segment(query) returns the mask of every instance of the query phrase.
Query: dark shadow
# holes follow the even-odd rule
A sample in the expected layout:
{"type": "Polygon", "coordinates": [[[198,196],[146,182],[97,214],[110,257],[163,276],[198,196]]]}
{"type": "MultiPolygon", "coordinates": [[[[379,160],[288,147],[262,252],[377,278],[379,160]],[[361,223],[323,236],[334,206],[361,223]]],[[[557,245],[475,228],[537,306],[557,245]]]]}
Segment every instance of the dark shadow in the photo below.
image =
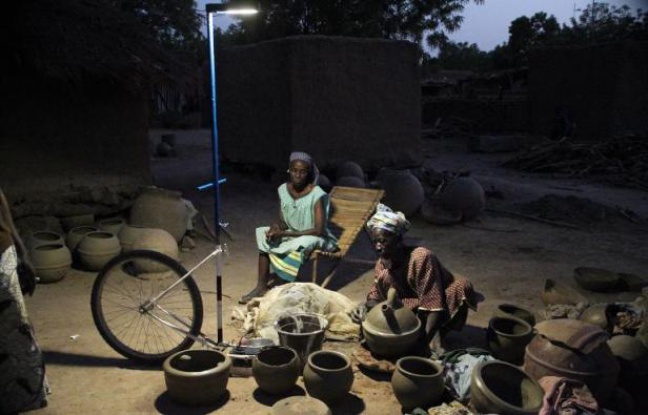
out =
{"type": "Polygon", "coordinates": [[[116,367],[129,369],[146,370],[161,370],[161,364],[145,364],[124,358],[101,357],[97,356],[82,354],[68,353],[56,351],[51,351],[43,350],[44,358],[46,364],[94,367],[116,367]]]}
{"type": "Polygon", "coordinates": [[[173,415],[173,414],[184,415],[202,415],[211,413],[223,407],[230,399],[230,393],[226,390],[222,397],[216,402],[210,405],[200,406],[188,406],[175,403],[170,397],[167,391],[166,391],[159,395],[154,404],[155,408],[162,414],[173,415]]]}
{"type": "Polygon", "coordinates": [[[253,398],[261,404],[266,406],[271,407],[277,402],[288,397],[293,396],[306,396],[306,391],[296,384],[291,390],[283,394],[275,395],[270,394],[265,392],[259,388],[255,389],[253,393],[253,398]]]}
{"type": "Polygon", "coordinates": [[[469,348],[469,347],[487,349],[486,333],[486,329],[484,328],[469,325],[465,325],[461,331],[451,331],[445,336],[443,347],[448,351],[469,348]]]}
{"type": "Polygon", "coordinates": [[[371,379],[377,382],[391,382],[392,372],[386,372],[368,369],[368,368],[358,365],[358,368],[362,374],[371,379]]]}
{"type": "Polygon", "coordinates": [[[364,413],[366,409],[366,405],[362,399],[354,395],[347,393],[347,395],[337,402],[328,406],[333,415],[352,415],[364,413]]]}

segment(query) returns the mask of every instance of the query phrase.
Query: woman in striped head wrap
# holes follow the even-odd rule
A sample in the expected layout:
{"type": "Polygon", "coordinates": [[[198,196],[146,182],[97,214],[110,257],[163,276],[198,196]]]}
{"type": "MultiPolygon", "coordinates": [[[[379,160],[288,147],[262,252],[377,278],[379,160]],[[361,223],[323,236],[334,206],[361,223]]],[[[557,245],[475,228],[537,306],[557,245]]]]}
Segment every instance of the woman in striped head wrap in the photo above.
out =
{"type": "Polygon", "coordinates": [[[385,205],[379,205],[376,212],[367,223],[371,233],[374,248],[380,256],[375,266],[375,281],[368,294],[366,305],[369,309],[386,299],[389,288],[395,288],[400,301],[415,312],[422,321],[426,344],[432,343],[433,348],[440,352],[442,337],[451,329],[460,330],[466,322],[468,308],[476,309],[476,300],[472,284],[469,280],[455,276],[443,266],[437,257],[428,248],[408,246],[403,243],[403,236],[411,225],[401,212],[394,212],[385,205]]]}
{"type": "Polygon", "coordinates": [[[275,283],[295,281],[300,267],[307,259],[314,249],[329,250],[337,250],[337,241],[328,228],[329,206],[328,195],[317,184],[318,170],[311,156],[303,152],[292,152],[289,158],[288,181],[277,188],[280,201],[279,220],[269,227],[260,227],[256,229],[256,238],[259,251],[257,286],[239,300],[243,305],[253,298],[264,295],[273,276],[275,283]]]}

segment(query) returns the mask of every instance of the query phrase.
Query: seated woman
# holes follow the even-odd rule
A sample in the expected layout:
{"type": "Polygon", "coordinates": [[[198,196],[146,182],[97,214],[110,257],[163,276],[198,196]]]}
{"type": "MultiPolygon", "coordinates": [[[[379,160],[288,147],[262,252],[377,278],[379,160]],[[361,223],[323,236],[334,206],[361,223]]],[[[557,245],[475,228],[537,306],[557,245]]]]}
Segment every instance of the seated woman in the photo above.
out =
{"type": "Polygon", "coordinates": [[[245,304],[255,297],[264,295],[268,289],[271,273],[282,281],[291,282],[295,280],[300,267],[307,259],[314,249],[333,250],[337,249],[337,241],[327,227],[329,212],[329,196],[316,184],[318,171],[311,157],[305,152],[293,152],[289,159],[289,180],[278,188],[280,203],[279,221],[268,227],[256,228],[256,238],[259,251],[257,286],[241,298],[239,303],[245,304]]]}
{"type": "Polygon", "coordinates": [[[466,279],[456,277],[443,266],[435,255],[428,248],[406,246],[403,242],[403,236],[408,229],[410,224],[401,212],[394,212],[385,205],[379,205],[376,214],[366,223],[371,232],[374,248],[380,256],[375,266],[375,281],[368,294],[366,305],[368,309],[385,300],[390,287],[394,287],[401,302],[415,312],[422,321],[426,344],[430,344],[435,351],[441,352],[441,340],[450,329],[461,330],[466,321],[468,308],[476,310],[476,301],[472,283],[466,279]]]}

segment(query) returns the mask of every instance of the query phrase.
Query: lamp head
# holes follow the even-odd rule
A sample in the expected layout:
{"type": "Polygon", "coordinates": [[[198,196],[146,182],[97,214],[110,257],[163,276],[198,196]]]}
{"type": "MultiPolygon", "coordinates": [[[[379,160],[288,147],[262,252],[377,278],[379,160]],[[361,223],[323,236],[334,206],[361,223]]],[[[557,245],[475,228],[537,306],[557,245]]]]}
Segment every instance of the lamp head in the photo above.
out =
{"type": "Polygon", "coordinates": [[[234,0],[229,2],[217,3],[208,3],[205,5],[207,13],[234,15],[250,15],[258,13],[258,3],[255,1],[234,0]]]}

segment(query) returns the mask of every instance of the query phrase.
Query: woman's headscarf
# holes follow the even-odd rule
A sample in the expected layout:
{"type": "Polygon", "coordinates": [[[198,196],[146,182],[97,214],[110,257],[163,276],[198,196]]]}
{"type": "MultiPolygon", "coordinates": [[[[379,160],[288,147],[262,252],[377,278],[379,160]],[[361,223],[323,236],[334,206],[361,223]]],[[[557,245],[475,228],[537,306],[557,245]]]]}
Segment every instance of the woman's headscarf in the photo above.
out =
{"type": "Polygon", "coordinates": [[[311,179],[311,183],[316,184],[318,183],[319,175],[319,171],[312,157],[308,153],[299,151],[295,151],[290,154],[289,159],[289,164],[297,160],[307,163],[309,167],[309,176],[311,179]]]}
{"type": "Polygon", "coordinates": [[[371,229],[377,228],[385,230],[398,235],[402,235],[406,233],[410,226],[410,223],[402,212],[393,212],[391,208],[383,204],[379,204],[377,207],[376,212],[367,222],[367,226],[371,229]]]}

